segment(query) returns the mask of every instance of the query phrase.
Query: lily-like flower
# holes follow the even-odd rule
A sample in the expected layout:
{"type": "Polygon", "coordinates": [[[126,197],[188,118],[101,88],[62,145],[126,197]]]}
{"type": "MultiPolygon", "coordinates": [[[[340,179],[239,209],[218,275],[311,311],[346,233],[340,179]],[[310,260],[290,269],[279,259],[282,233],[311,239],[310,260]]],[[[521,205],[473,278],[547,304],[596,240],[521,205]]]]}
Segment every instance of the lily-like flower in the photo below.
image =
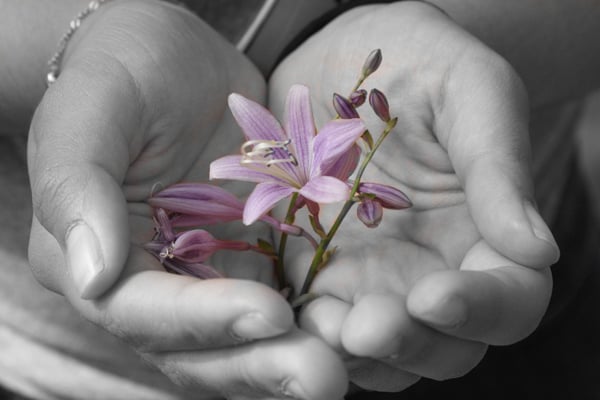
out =
{"type": "Polygon", "coordinates": [[[242,154],[222,157],[210,164],[210,179],[227,179],[253,182],[258,183],[248,198],[243,213],[243,221],[247,226],[259,219],[275,206],[277,202],[295,193],[315,203],[330,203],[348,200],[349,188],[345,181],[358,163],[357,147],[355,143],[365,131],[364,123],[359,119],[341,119],[330,121],[318,133],[314,123],[308,88],[301,85],[294,85],[289,92],[286,105],[285,130],[270,112],[260,105],[238,94],[229,95],[228,103],[233,115],[245,134],[247,140],[242,146],[242,154]]]}

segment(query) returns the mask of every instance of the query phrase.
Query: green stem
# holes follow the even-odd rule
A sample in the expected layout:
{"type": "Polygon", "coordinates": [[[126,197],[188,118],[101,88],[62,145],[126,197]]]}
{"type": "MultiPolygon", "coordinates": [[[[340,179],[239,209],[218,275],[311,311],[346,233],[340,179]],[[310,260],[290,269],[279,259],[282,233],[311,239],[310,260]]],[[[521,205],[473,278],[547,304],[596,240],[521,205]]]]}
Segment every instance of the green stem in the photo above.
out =
{"type": "Polygon", "coordinates": [[[325,237],[321,239],[315,253],[299,295],[302,296],[308,293],[313,281],[320,269],[324,255],[331,241],[339,228],[345,217],[355,202],[353,199],[359,187],[362,176],[377,149],[379,148],[383,141],[395,126],[397,122],[397,118],[393,118],[387,123],[386,127],[374,145],[372,150],[368,152],[361,164],[358,171],[353,185],[351,189],[349,199],[344,204],[341,210],[329,231],[325,237]]]}
{"type": "MultiPolygon", "coordinates": [[[[285,271],[284,262],[285,251],[287,242],[288,234],[286,233],[281,233],[277,259],[275,266],[275,274],[278,284],[280,290],[286,287],[285,271]]],[[[294,193],[291,198],[286,215],[284,220],[286,224],[292,224],[294,221],[294,210],[296,201],[298,197],[298,193],[294,193]]]]}

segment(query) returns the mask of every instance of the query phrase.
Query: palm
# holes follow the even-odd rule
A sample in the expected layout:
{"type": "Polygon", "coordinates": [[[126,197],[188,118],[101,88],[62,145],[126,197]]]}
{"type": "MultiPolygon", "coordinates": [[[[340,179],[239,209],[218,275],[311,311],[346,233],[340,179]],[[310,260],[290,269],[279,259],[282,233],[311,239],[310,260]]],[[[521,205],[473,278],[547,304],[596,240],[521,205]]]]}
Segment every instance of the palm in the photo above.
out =
{"type": "MultiPolygon", "coordinates": [[[[399,211],[385,210],[381,226],[371,231],[349,214],[331,245],[341,249],[315,280],[311,290],[322,296],[307,307],[301,317],[303,326],[343,352],[371,359],[369,366],[351,377],[360,385],[370,389],[399,390],[415,382],[420,375],[440,379],[462,375],[478,363],[488,343],[505,344],[519,340],[534,329],[546,307],[551,286],[548,270],[532,271],[524,265],[548,266],[557,253],[543,242],[533,240],[524,205],[532,196],[532,186],[528,172],[527,102],[518,77],[502,59],[437,10],[420,2],[399,2],[393,5],[356,8],[338,18],[295,51],[278,67],[270,82],[271,105],[278,114],[288,86],[299,81],[313,88],[317,126],[334,117],[330,103],[332,93],[349,94],[365,57],[372,49],[381,48],[384,60],[379,70],[364,83],[365,89],[377,88],[387,95],[392,115],[398,117],[398,123],[368,167],[363,180],[392,185],[404,191],[415,205],[411,209],[399,211]]],[[[290,250],[291,280],[301,283],[313,252],[302,244],[290,250]]],[[[374,137],[383,127],[366,107],[358,110],[374,137]]],[[[338,210],[323,209],[325,225],[330,224],[338,210]]]]}

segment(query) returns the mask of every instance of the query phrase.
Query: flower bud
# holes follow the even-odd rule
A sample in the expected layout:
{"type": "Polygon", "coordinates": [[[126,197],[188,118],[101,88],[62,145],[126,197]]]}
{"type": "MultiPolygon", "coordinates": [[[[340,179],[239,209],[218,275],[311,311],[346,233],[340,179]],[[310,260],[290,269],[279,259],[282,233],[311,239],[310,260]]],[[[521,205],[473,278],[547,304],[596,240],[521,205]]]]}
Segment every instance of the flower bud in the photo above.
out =
{"type": "Polygon", "coordinates": [[[369,102],[376,115],[384,122],[389,122],[391,118],[390,116],[389,105],[386,96],[380,91],[376,89],[372,89],[369,95],[369,102]]]}
{"type": "Polygon", "coordinates": [[[364,89],[360,89],[355,91],[350,95],[349,101],[355,106],[353,107],[358,107],[362,105],[365,101],[367,96],[367,91],[364,89]]]}
{"type": "Polygon", "coordinates": [[[383,208],[381,204],[377,201],[369,198],[365,198],[358,204],[357,211],[357,217],[369,228],[373,228],[377,227],[380,223],[382,219],[383,213],[383,208]]]}
{"type": "Polygon", "coordinates": [[[377,183],[365,182],[361,182],[359,185],[358,192],[362,194],[369,194],[375,197],[375,201],[379,202],[384,208],[397,210],[404,209],[411,207],[412,203],[406,194],[402,192],[402,191],[391,186],[377,183]]]}
{"type": "Polygon", "coordinates": [[[205,261],[216,251],[220,248],[218,241],[207,231],[199,229],[186,231],[178,235],[177,239],[173,243],[168,256],[177,258],[179,260],[186,263],[201,263],[205,261]]]}
{"type": "Polygon", "coordinates": [[[333,99],[333,106],[338,115],[343,119],[348,119],[359,118],[359,115],[354,106],[349,100],[342,96],[334,92],[333,99]]]}
{"type": "Polygon", "coordinates": [[[363,66],[362,73],[363,77],[365,78],[377,70],[380,65],[382,61],[382,54],[380,49],[376,49],[371,52],[368,56],[363,66]]]}

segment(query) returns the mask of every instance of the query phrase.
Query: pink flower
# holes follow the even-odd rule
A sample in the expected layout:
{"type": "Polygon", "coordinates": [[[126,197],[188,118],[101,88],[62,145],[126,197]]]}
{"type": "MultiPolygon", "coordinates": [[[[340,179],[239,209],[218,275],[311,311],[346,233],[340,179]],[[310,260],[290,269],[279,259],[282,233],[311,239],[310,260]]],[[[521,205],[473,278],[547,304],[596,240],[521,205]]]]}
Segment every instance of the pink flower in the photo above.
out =
{"type": "Polygon", "coordinates": [[[270,112],[260,105],[237,94],[229,95],[229,105],[233,115],[244,132],[247,140],[242,146],[242,154],[226,156],[213,162],[210,167],[210,179],[227,179],[254,182],[258,183],[247,200],[243,213],[243,222],[247,225],[253,223],[275,206],[277,202],[296,192],[306,199],[318,203],[330,203],[348,200],[350,190],[345,181],[358,162],[358,155],[355,143],[366,129],[363,123],[360,119],[335,120],[328,123],[317,134],[312,112],[308,87],[296,85],[290,89],[287,100],[285,130],[270,112]]]}

